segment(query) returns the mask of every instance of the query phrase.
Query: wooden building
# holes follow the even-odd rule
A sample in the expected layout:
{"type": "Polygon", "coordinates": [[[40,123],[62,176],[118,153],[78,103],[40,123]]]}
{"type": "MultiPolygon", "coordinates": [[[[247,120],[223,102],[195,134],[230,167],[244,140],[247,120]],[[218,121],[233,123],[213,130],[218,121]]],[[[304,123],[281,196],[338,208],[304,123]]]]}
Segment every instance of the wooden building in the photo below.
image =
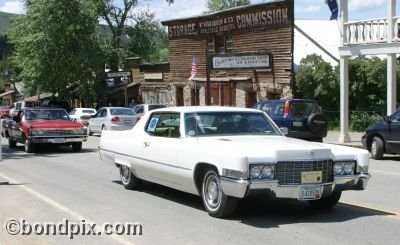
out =
{"type": "Polygon", "coordinates": [[[208,97],[212,105],[248,107],[252,105],[258,100],[285,97],[292,97],[293,85],[293,49],[294,27],[294,0],[279,0],[268,3],[239,7],[202,16],[164,21],[162,24],[168,27],[169,39],[169,57],[170,71],[169,76],[167,89],[171,95],[172,104],[179,106],[184,105],[206,105],[208,97]],[[195,58],[197,71],[196,75],[191,81],[187,81],[191,75],[193,57],[195,58]],[[209,78],[207,83],[207,71],[209,71],[209,78]]]}

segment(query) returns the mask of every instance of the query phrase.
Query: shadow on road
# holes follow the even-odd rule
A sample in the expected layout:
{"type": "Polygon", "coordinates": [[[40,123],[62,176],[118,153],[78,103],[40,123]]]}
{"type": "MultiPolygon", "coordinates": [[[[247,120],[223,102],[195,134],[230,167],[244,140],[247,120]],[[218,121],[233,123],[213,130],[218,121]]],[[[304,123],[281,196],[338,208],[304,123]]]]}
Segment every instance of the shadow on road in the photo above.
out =
{"type": "MultiPolygon", "coordinates": [[[[237,221],[243,224],[260,228],[276,228],[282,225],[304,223],[338,223],[356,219],[363,217],[374,216],[380,216],[397,215],[394,214],[358,206],[340,203],[331,209],[327,210],[313,208],[307,201],[301,201],[289,199],[281,199],[277,200],[264,197],[257,196],[255,197],[249,197],[240,201],[236,211],[228,220],[237,221]]],[[[203,206],[202,199],[198,196],[179,191],[153,183],[145,182],[142,188],[135,190],[145,193],[170,201],[182,204],[188,207],[204,211],[204,215],[207,215],[203,206]]],[[[114,183],[122,185],[121,181],[112,181],[114,183]]]]}
{"type": "Polygon", "coordinates": [[[59,156],[55,154],[76,154],[96,152],[99,151],[95,148],[84,148],[84,146],[80,152],[73,152],[72,147],[63,145],[59,146],[55,145],[49,145],[51,144],[47,145],[39,145],[35,148],[35,152],[33,153],[25,153],[24,148],[24,146],[22,146],[18,145],[16,149],[11,149],[7,147],[3,147],[2,150],[2,156],[3,160],[12,159],[32,158],[36,156],[57,157],[59,156]]]}

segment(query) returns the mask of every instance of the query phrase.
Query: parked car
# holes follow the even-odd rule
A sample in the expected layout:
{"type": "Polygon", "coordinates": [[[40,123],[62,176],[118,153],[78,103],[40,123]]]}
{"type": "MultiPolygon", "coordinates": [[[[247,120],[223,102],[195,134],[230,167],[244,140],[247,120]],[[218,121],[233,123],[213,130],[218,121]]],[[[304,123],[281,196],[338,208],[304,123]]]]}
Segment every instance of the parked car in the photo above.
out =
{"type": "Polygon", "coordinates": [[[161,108],[165,108],[167,106],[163,104],[137,104],[139,105],[136,105],[132,108],[135,112],[135,119],[134,123],[136,124],[140,119],[146,112],[161,108]]]}
{"type": "Polygon", "coordinates": [[[92,117],[88,122],[88,132],[90,136],[94,133],[100,133],[104,130],[126,130],[130,129],[134,126],[136,118],[135,113],[132,109],[123,107],[103,107],[94,115],[92,117]]]}
{"type": "Polygon", "coordinates": [[[239,200],[251,194],[267,196],[274,198],[289,198],[309,201],[313,206],[329,208],[337,204],[343,190],[364,190],[370,177],[368,173],[369,155],[366,150],[336,145],[309,142],[284,136],[274,122],[264,113],[255,109],[220,107],[173,107],[154,110],[145,114],[133,129],[122,132],[104,131],[100,138],[99,149],[101,159],[114,165],[119,168],[121,182],[126,189],[139,189],[142,179],[201,196],[206,210],[213,217],[224,217],[233,212],[239,200]]]}
{"type": "Polygon", "coordinates": [[[18,112],[25,109],[26,108],[32,108],[39,107],[41,106],[41,102],[38,100],[33,100],[27,99],[29,100],[21,100],[14,103],[13,104],[12,109],[10,112],[11,117],[12,117],[16,116],[18,112]]]}
{"type": "Polygon", "coordinates": [[[3,127],[2,136],[8,138],[9,146],[11,148],[15,148],[18,143],[24,144],[26,152],[30,153],[35,151],[36,146],[40,144],[56,144],[71,145],[73,150],[77,152],[82,149],[82,142],[86,141],[87,137],[87,128],[80,123],[72,122],[64,109],[38,108],[27,108],[18,112],[18,116],[14,116],[13,120],[3,120],[3,127]]]}
{"type": "Polygon", "coordinates": [[[0,118],[8,118],[10,114],[10,106],[0,106],[0,118]]]}
{"type": "Polygon", "coordinates": [[[315,100],[295,99],[284,99],[280,100],[265,100],[257,103],[252,107],[261,110],[268,114],[276,124],[280,127],[288,129],[288,137],[303,139],[313,141],[322,142],[322,139],[327,136],[327,121],[325,117],[322,113],[318,105],[315,100]]]}
{"type": "Polygon", "coordinates": [[[383,158],[384,153],[395,154],[400,154],[400,109],[399,109],[390,116],[384,116],[382,120],[372,125],[367,128],[365,133],[362,137],[361,141],[364,149],[366,149],[371,153],[371,157],[378,160],[383,158]]]}
{"type": "Polygon", "coordinates": [[[71,120],[77,122],[87,125],[89,120],[90,120],[92,115],[95,115],[97,111],[95,109],[89,108],[74,108],[69,114],[71,120]]]}

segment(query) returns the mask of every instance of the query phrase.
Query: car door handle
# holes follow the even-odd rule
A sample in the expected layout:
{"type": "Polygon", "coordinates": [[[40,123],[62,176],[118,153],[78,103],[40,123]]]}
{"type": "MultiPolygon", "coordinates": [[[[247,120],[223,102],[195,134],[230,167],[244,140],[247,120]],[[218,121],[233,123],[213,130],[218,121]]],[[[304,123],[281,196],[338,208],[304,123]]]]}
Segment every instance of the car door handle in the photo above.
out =
{"type": "Polygon", "coordinates": [[[151,146],[150,145],[150,142],[144,142],[144,146],[147,147],[151,146]]]}

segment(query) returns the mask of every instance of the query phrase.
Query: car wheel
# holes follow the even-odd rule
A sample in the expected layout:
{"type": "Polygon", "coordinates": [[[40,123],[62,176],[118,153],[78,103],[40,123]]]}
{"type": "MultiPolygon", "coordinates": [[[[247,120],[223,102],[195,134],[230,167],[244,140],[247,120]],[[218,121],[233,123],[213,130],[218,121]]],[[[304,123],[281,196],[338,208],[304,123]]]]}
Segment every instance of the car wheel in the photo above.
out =
{"type": "Polygon", "coordinates": [[[8,138],[9,148],[11,149],[16,148],[17,142],[15,141],[10,137],[8,138]]]}
{"type": "Polygon", "coordinates": [[[82,148],[82,142],[74,142],[76,143],[72,143],[72,148],[74,152],[80,152],[82,148]]]}
{"type": "Polygon", "coordinates": [[[210,216],[221,218],[225,217],[229,215],[234,212],[236,208],[238,203],[238,198],[232,197],[225,195],[222,189],[220,181],[220,177],[214,169],[208,169],[205,174],[203,179],[202,186],[202,199],[205,207],[210,216]]]}
{"type": "Polygon", "coordinates": [[[372,139],[372,141],[370,149],[371,157],[374,159],[379,160],[383,159],[384,149],[384,145],[382,139],[376,136],[372,139]]]}
{"type": "Polygon", "coordinates": [[[324,115],[320,113],[314,113],[310,115],[307,120],[307,124],[308,128],[313,135],[319,138],[322,138],[327,136],[327,121],[324,115]]]}
{"type": "Polygon", "coordinates": [[[341,196],[342,191],[333,191],[329,196],[316,200],[310,200],[309,202],[312,206],[316,208],[329,209],[333,207],[338,203],[341,196]]]}
{"type": "Polygon", "coordinates": [[[25,142],[24,146],[25,152],[29,153],[33,153],[35,151],[35,147],[33,143],[32,143],[27,140],[25,140],[25,142]]]}
{"type": "Polygon", "coordinates": [[[132,189],[137,189],[141,186],[142,182],[142,180],[134,175],[129,167],[125,165],[121,165],[120,168],[120,178],[123,185],[125,189],[134,190],[132,189]]]}

